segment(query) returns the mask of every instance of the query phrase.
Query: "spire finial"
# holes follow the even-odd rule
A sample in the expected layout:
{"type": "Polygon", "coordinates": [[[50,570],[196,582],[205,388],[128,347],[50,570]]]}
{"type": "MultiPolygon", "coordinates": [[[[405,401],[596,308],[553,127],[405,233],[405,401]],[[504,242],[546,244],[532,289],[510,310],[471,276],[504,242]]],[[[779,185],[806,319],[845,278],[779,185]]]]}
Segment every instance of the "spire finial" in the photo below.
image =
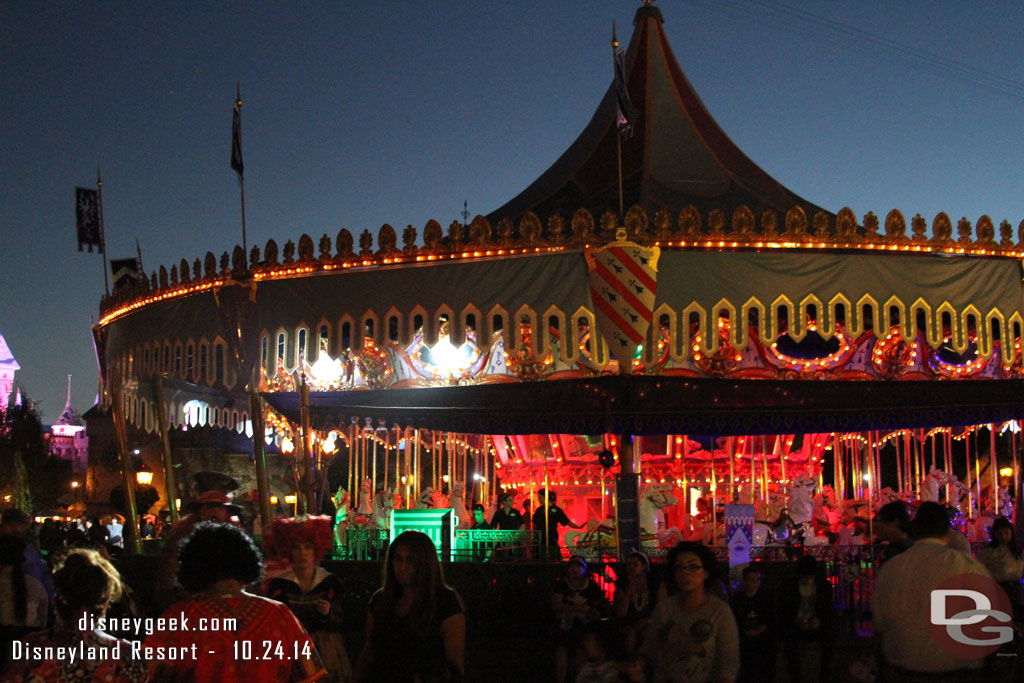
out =
{"type": "Polygon", "coordinates": [[[72,375],[68,373],[67,378],[68,378],[67,385],[67,400],[66,402],[69,406],[71,402],[71,381],[72,375]]]}
{"type": "Polygon", "coordinates": [[[236,106],[240,108],[242,107],[242,99],[240,93],[240,83],[236,81],[236,106]]]}
{"type": "Polygon", "coordinates": [[[611,42],[611,46],[613,50],[617,49],[619,47],[619,43],[617,38],[615,21],[613,19],[613,33],[611,42]]]}

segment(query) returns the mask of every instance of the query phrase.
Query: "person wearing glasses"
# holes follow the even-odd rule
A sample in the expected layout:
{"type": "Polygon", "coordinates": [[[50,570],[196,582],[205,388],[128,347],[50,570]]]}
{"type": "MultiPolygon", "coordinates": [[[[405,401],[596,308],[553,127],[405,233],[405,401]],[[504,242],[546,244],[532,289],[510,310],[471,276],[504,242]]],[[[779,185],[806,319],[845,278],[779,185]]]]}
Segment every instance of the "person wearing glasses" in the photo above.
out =
{"type": "Polygon", "coordinates": [[[738,627],[732,611],[726,602],[708,593],[707,589],[715,568],[716,560],[710,548],[694,542],[682,542],[670,550],[666,559],[666,567],[671,574],[676,591],[658,603],[652,614],[641,653],[650,662],[654,682],[685,681],[715,683],[735,681],[739,672],[740,656],[738,627]]]}

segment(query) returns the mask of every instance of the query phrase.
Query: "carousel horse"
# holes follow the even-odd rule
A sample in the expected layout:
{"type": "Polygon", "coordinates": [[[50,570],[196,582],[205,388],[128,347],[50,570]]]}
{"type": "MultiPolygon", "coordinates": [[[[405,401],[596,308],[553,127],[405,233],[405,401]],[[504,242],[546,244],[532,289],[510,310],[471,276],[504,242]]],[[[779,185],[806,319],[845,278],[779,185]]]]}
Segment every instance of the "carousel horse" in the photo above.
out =
{"type": "Polygon", "coordinates": [[[674,492],[674,486],[667,483],[653,483],[641,487],[638,497],[638,509],[640,525],[641,541],[642,545],[649,546],[656,545],[661,548],[663,535],[666,543],[677,536],[682,537],[682,533],[676,526],[668,530],[664,509],[677,505],[679,501],[674,492]]]}
{"type": "Polygon", "coordinates": [[[433,487],[428,487],[420,492],[414,505],[414,509],[429,509],[433,507],[432,504],[434,495],[434,491],[433,487]]]}
{"type": "Polygon", "coordinates": [[[881,507],[892,502],[897,502],[902,500],[901,495],[890,487],[884,487],[879,491],[877,500],[875,505],[876,510],[881,507]]]}
{"type": "Polygon", "coordinates": [[[372,501],[373,509],[372,518],[370,524],[370,528],[383,529],[390,529],[390,510],[400,507],[400,497],[394,492],[388,489],[382,489],[375,494],[372,501]]]}
{"type": "Polygon", "coordinates": [[[932,467],[927,475],[921,484],[920,491],[920,500],[923,502],[940,502],[940,497],[943,487],[950,482],[950,475],[939,469],[932,467]]]}
{"type": "Polygon", "coordinates": [[[358,506],[356,512],[357,516],[361,516],[371,520],[373,515],[372,488],[372,483],[370,479],[366,477],[360,485],[360,493],[358,506]]]}
{"type": "Polygon", "coordinates": [[[674,494],[674,486],[667,483],[653,483],[641,487],[638,497],[638,508],[641,532],[643,534],[654,534],[666,528],[666,519],[662,510],[678,504],[678,499],[674,494]]]}
{"type": "Polygon", "coordinates": [[[838,524],[840,516],[835,492],[831,485],[826,485],[819,494],[814,497],[814,522],[817,530],[830,531],[838,524]]]}
{"type": "Polygon", "coordinates": [[[789,517],[798,525],[811,522],[813,518],[814,508],[814,502],[813,497],[817,482],[810,474],[805,474],[791,482],[788,488],[789,497],[788,509],[789,517]]]}
{"type": "Polygon", "coordinates": [[[1009,491],[1006,487],[1000,487],[998,497],[998,515],[1013,520],[1014,506],[1012,497],[1009,491]]]}
{"type": "Polygon", "coordinates": [[[351,494],[343,487],[339,486],[332,499],[336,508],[335,519],[335,534],[337,545],[344,547],[347,539],[347,531],[350,523],[349,516],[349,507],[351,500],[351,494]]]}
{"type": "Polygon", "coordinates": [[[582,531],[571,530],[565,533],[565,543],[567,548],[603,548],[614,549],[618,546],[614,520],[608,518],[601,522],[595,518],[590,518],[582,531]]]}
{"type": "Polygon", "coordinates": [[[450,498],[450,505],[458,522],[455,528],[462,528],[467,529],[473,526],[473,517],[469,512],[466,506],[464,498],[465,494],[465,485],[461,482],[455,482],[452,486],[450,498]]]}

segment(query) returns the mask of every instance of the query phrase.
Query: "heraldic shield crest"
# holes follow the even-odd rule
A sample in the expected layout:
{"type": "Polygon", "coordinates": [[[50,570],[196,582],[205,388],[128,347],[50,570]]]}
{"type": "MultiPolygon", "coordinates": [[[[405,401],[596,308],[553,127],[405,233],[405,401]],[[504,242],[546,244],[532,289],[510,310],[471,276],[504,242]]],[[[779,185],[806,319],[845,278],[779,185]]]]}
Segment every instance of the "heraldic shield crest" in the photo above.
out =
{"type": "Polygon", "coordinates": [[[631,372],[632,361],[647,335],[653,314],[657,289],[657,264],[660,254],[659,247],[644,247],[626,239],[626,230],[620,227],[616,233],[616,239],[603,247],[586,251],[591,296],[598,327],[619,363],[619,373],[631,372]]]}

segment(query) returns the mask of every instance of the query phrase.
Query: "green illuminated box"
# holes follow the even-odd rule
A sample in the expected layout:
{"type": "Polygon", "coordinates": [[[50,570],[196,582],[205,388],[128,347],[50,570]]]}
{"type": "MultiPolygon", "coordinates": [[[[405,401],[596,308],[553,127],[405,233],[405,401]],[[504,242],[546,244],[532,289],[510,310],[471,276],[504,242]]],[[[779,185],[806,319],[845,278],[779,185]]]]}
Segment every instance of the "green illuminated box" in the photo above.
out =
{"type": "Polygon", "coordinates": [[[390,540],[392,541],[401,533],[407,530],[416,530],[425,533],[433,542],[438,552],[439,559],[443,561],[450,561],[453,548],[455,521],[453,509],[391,509],[390,530],[390,540]]]}

